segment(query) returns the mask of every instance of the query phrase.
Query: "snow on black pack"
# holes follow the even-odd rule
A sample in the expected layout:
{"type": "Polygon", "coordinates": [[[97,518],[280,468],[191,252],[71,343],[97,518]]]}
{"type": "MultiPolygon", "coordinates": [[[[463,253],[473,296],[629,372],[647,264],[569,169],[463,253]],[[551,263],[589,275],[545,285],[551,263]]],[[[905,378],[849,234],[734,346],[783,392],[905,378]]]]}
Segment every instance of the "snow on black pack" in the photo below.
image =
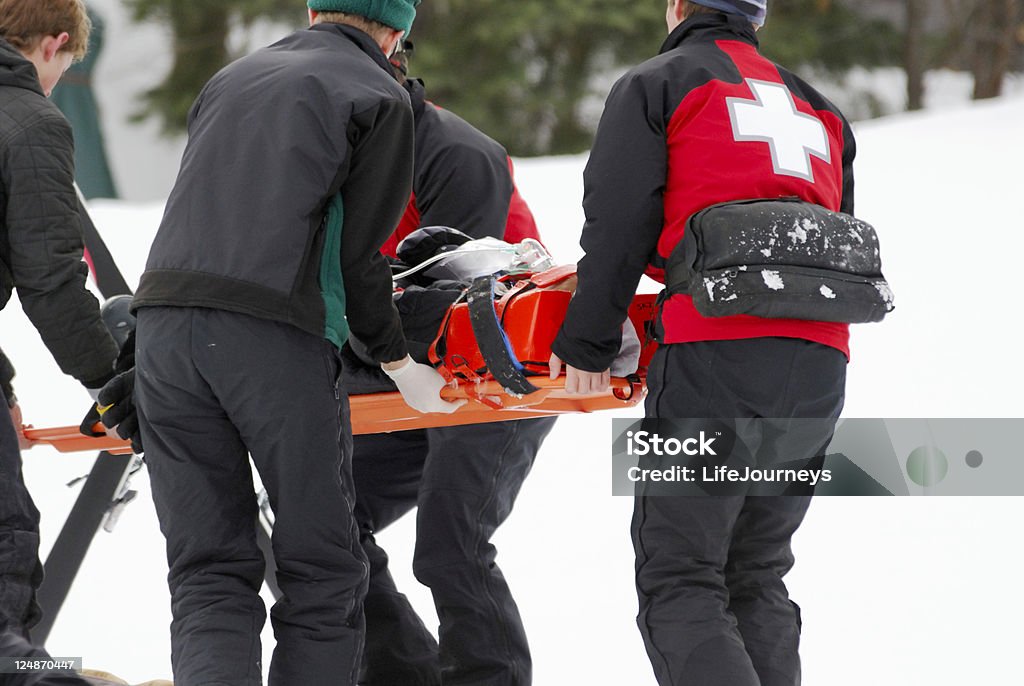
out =
{"type": "Polygon", "coordinates": [[[671,293],[688,293],[701,315],[712,317],[746,314],[762,317],[853,323],[877,322],[894,309],[892,290],[882,274],[879,243],[874,227],[860,219],[794,198],[770,200],[748,200],[714,205],[690,216],[683,239],[671,254],[666,272],[666,283],[671,293]]]}

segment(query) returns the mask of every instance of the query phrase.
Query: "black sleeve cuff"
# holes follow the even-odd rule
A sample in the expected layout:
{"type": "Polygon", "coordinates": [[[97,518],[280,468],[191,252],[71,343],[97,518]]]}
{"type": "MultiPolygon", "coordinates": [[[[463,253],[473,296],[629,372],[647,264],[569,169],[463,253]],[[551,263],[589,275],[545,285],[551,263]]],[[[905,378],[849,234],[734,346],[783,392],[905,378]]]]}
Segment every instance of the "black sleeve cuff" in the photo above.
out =
{"type": "Polygon", "coordinates": [[[609,369],[618,353],[618,349],[599,346],[584,340],[575,339],[567,335],[563,329],[557,336],[552,346],[552,351],[565,363],[579,370],[589,372],[602,372],[609,369]]]}
{"type": "Polygon", "coordinates": [[[83,381],[82,383],[85,388],[93,390],[99,390],[116,375],[112,370],[110,373],[100,378],[88,381],[83,381]]]}

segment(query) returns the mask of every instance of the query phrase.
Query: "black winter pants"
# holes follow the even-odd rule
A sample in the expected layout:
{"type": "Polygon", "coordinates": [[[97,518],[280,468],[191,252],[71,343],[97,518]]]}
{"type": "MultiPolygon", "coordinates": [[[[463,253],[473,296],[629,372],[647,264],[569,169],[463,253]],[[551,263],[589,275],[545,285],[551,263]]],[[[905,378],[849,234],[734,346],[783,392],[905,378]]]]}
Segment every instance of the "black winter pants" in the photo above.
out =
{"type": "Polygon", "coordinates": [[[277,642],[269,682],[278,686],[337,686],[354,684],[363,647],[362,604],[368,574],[352,512],[354,501],[350,471],[351,437],[346,393],[339,391],[340,361],[331,343],[291,326],[224,311],[196,308],[143,308],[139,313],[137,335],[137,398],[155,506],[167,544],[173,620],[171,627],[172,661],[176,686],[255,686],[261,683],[260,632],[267,614],[259,594],[265,562],[255,539],[257,508],[249,456],[260,474],[276,516],[272,542],[282,596],[270,612],[277,642]]]}
{"type": "Polygon", "coordinates": [[[42,579],[42,566],[38,557],[40,516],[27,489],[23,478],[21,457],[14,425],[5,403],[0,401],[0,625],[8,624],[15,633],[23,634],[38,622],[41,612],[34,598],[42,579]]]}
{"type": "MultiPolygon", "coordinates": [[[[810,505],[810,496],[646,496],[642,482],[638,486],[632,527],[639,601],[638,624],[660,686],[798,686],[801,677],[798,650],[800,627],[799,607],[790,600],[783,578],[794,563],[790,541],[810,505]]],[[[839,418],[844,398],[846,358],[840,351],[803,340],[775,338],[664,345],[657,351],[648,375],[647,416],[662,418],[839,418]]],[[[787,458],[800,459],[820,454],[830,440],[834,422],[824,422],[820,436],[803,436],[806,444],[786,446],[787,458]]]]}
{"type": "Polygon", "coordinates": [[[371,686],[525,686],[531,683],[531,663],[527,639],[516,604],[495,559],[496,550],[489,540],[508,516],[542,442],[555,423],[553,417],[482,425],[411,431],[355,438],[354,472],[357,492],[356,515],[362,531],[362,543],[371,564],[370,586],[366,601],[367,640],[362,683],[371,686]],[[431,589],[440,622],[438,645],[404,596],[398,591],[387,568],[388,558],[372,536],[414,507],[418,507],[414,571],[418,580],[431,589]]]}

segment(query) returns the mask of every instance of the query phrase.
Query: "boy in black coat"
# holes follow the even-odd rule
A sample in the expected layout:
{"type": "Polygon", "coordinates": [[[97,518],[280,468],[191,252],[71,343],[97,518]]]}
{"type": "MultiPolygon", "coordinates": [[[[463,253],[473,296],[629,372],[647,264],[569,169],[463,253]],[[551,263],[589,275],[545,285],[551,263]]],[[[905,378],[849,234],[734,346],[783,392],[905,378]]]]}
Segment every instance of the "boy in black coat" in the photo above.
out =
{"type": "MultiPolygon", "coordinates": [[[[74,184],[72,127],[47,97],[72,61],[84,55],[90,28],[82,0],[0,0],[0,236],[0,307],[6,305],[15,289],[27,314],[63,371],[81,381],[95,399],[98,390],[112,375],[117,349],[100,318],[98,303],[85,287],[87,268],[83,260],[83,239],[74,184]]],[[[0,352],[0,382],[9,412],[0,411],[0,620],[6,620],[11,629],[23,633],[40,619],[34,595],[43,574],[38,559],[39,515],[24,485],[14,423],[20,423],[20,412],[12,387],[13,367],[0,352]]]]}

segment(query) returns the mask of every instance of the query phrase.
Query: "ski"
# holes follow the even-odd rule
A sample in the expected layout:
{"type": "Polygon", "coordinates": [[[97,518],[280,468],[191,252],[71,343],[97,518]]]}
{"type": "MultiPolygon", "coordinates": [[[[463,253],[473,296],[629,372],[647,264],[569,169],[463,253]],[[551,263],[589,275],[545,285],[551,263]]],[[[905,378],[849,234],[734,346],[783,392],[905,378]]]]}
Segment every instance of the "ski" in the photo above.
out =
{"type": "Polygon", "coordinates": [[[274,522],[274,515],[269,502],[269,496],[266,489],[261,489],[257,497],[259,512],[257,520],[257,543],[264,556],[265,562],[264,580],[274,599],[279,600],[283,595],[276,579],[277,569],[271,542],[271,538],[274,522]]]}
{"type": "Polygon", "coordinates": [[[132,291],[116,264],[113,257],[92,220],[86,207],[84,199],[77,187],[78,195],[78,202],[86,253],[86,259],[95,283],[105,299],[121,295],[132,295],[132,291]]]}

